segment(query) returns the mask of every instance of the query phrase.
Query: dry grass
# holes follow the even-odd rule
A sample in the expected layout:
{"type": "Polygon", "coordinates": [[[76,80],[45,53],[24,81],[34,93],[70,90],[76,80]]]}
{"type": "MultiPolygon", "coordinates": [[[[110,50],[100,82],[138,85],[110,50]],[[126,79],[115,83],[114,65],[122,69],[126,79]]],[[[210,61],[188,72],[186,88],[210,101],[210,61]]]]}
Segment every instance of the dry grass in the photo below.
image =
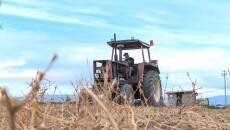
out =
{"type": "Polygon", "coordinates": [[[175,130],[180,129],[190,129],[188,130],[197,129],[230,129],[230,107],[222,110],[209,109],[204,107],[193,105],[195,106],[187,106],[175,108],[171,108],[163,107],[157,108],[145,106],[132,106],[128,104],[120,105],[109,100],[108,92],[101,101],[90,89],[86,89],[80,93],[79,90],[84,86],[82,82],[72,83],[72,84],[75,89],[75,93],[84,96],[80,102],[78,98],[70,102],[68,101],[57,104],[47,101],[44,103],[38,103],[38,97],[43,97],[50,85],[48,82],[46,87],[41,87],[41,82],[44,78],[44,76],[49,69],[56,56],[54,56],[47,68],[43,71],[38,71],[38,73],[34,80],[30,83],[31,91],[26,95],[24,101],[19,101],[13,98],[9,98],[4,88],[1,86],[0,93],[0,119],[1,129],[37,129],[46,130],[53,129],[62,129],[66,130],[70,129],[85,130],[98,130],[105,129],[103,130],[116,129],[126,130],[161,129],[175,130]],[[88,97],[92,97],[90,101],[88,97]]]}
{"type": "MultiPolygon", "coordinates": [[[[126,130],[133,129],[131,130],[140,129],[183,129],[230,129],[230,108],[225,109],[221,110],[210,109],[199,106],[187,107],[184,108],[182,113],[179,115],[179,108],[171,108],[163,107],[159,108],[140,106],[133,106],[125,105],[121,106],[108,100],[104,100],[101,104],[97,102],[90,104],[79,105],[79,103],[67,102],[60,104],[53,104],[48,102],[45,104],[37,104],[35,109],[32,101],[26,103],[26,105],[19,109],[15,115],[16,118],[14,122],[17,129],[83,129],[81,130],[89,129],[89,130],[93,129],[97,130],[104,129],[128,129],[126,130]],[[32,113],[36,110],[35,114],[32,113]]],[[[8,111],[6,107],[1,107],[0,114],[0,123],[5,125],[1,125],[1,129],[10,129],[12,128],[9,123],[10,119],[9,114],[5,113],[8,111]]]]}

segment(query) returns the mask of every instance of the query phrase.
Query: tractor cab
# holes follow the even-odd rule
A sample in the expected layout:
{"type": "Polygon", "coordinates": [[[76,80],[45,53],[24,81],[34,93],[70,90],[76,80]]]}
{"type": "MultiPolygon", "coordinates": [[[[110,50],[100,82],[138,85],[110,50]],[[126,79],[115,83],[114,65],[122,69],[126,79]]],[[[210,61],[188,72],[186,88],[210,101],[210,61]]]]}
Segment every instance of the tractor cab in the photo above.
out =
{"type": "Polygon", "coordinates": [[[151,39],[150,44],[148,44],[138,39],[134,39],[133,37],[130,39],[124,40],[120,40],[116,41],[112,39],[112,40],[107,42],[107,43],[111,48],[112,46],[112,52],[111,61],[115,62],[119,65],[117,65],[118,76],[119,78],[119,74],[123,72],[121,75],[125,76],[125,79],[127,79],[132,83],[137,83],[138,81],[142,81],[142,75],[144,72],[145,71],[144,68],[148,69],[147,67],[149,66],[151,70],[151,67],[155,67],[158,71],[159,73],[159,70],[157,66],[157,60],[151,60],[150,53],[150,48],[153,44],[153,42],[151,39]],[[133,55],[129,55],[135,60],[139,60],[139,62],[132,65],[133,69],[133,71],[130,78],[126,78],[129,76],[127,76],[129,64],[127,63],[123,57],[124,53],[126,53],[127,52],[131,52],[129,53],[133,55]],[[147,51],[147,56],[146,53],[146,49],[147,51]],[[117,53],[118,51],[118,55],[117,53]],[[124,68],[125,66],[125,70],[124,68]]]}
{"type": "MultiPolygon", "coordinates": [[[[148,53],[148,58],[150,63],[151,61],[150,55],[149,51],[150,45],[142,41],[137,39],[132,38],[132,39],[127,40],[123,40],[115,41],[113,39],[110,41],[106,43],[113,48],[112,53],[111,61],[112,59],[113,61],[113,55],[114,55],[114,60],[116,61],[116,55],[115,56],[114,53],[117,54],[115,53],[117,52],[113,52],[117,50],[119,51],[119,62],[123,61],[122,60],[122,52],[128,50],[134,50],[138,49],[141,50],[139,54],[139,55],[142,54],[143,62],[145,62],[144,48],[145,49],[147,49],[148,53]]],[[[153,45],[153,42],[150,43],[152,43],[151,45],[153,45]]]]}

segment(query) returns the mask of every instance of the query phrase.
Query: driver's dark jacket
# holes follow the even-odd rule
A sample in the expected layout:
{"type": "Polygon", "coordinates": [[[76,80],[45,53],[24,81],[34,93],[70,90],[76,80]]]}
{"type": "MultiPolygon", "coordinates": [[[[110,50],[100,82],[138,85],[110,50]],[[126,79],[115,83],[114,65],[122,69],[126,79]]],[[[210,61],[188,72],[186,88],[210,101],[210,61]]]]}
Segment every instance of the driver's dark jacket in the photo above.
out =
{"type": "Polygon", "coordinates": [[[129,63],[129,67],[130,66],[134,65],[134,59],[131,57],[128,58],[124,60],[127,61],[129,63]]]}

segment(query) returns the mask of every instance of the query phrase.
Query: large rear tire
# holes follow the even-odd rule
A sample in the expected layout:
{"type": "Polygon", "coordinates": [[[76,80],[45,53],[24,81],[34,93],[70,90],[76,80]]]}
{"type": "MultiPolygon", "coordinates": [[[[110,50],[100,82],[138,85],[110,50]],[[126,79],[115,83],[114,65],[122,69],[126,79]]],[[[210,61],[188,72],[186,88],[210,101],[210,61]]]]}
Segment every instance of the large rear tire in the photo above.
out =
{"type": "Polygon", "coordinates": [[[147,102],[149,105],[159,107],[161,103],[162,97],[162,88],[160,79],[159,74],[157,71],[151,70],[152,71],[148,71],[144,76],[143,82],[142,83],[141,88],[143,91],[145,100],[147,100],[147,102]]]}

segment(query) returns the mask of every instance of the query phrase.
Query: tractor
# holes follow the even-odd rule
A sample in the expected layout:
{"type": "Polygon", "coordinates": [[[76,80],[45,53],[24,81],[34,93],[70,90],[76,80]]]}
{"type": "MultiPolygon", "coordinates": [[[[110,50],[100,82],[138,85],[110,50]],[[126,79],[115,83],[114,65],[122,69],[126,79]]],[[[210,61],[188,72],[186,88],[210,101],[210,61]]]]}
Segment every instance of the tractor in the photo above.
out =
{"type": "MultiPolygon", "coordinates": [[[[162,99],[162,90],[160,76],[159,77],[160,72],[158,66],[158,60],[151,60],[150,53],[150,48],[153,44],[153,40],[150,40],[150,45],[140,40],[132,38],[125,40],[116,40],[116,34],[114,34],[114,38],[106,43],[112,48],[111,60],[93,60],[93,68],[94,84],[93,89],[101,90],[105,87],[109,87],[108,83],[112,84],[116,83],[116,85],[109,85],[113,87],[107,90],[111,91],[111,98],[113,101],[116,97],[116,95],[125,94],[128,98],[129,103],[134,103],[140,101],[152,106],[160,106],[162,99]],[[142,62],[138,63],[133,62],[135,63],[131,66],[122,57],[127,50],[131,52],[135,50],[137,51],[140,50],[138,54],[134,54],[141,56],[142,62]],[[129,71],[129,67],[132,67],[133,67],[130,78],[128,75],[129,71]],[[144,56],[147,54],[149,57],[144,56]],[[144,52],[147,50],[147,53],[144,52]]],[[[132,56],[134,59],[136,58],[132,56]]]]}

